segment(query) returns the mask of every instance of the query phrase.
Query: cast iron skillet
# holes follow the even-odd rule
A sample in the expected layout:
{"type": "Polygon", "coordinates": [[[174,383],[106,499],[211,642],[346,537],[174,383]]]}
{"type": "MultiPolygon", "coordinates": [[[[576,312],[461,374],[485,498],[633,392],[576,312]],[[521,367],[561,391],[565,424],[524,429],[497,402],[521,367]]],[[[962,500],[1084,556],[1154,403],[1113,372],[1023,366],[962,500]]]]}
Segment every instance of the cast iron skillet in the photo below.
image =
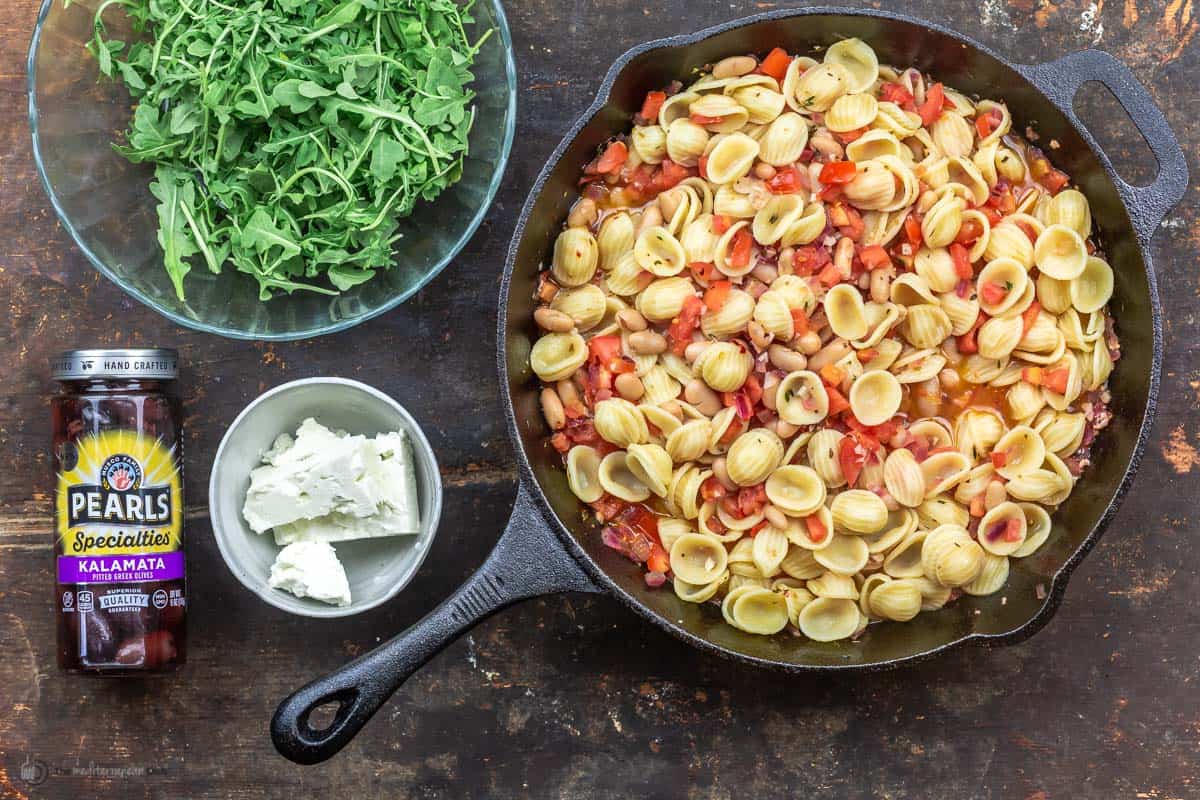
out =
{"type": "Polygon", "coordinates": [[[283,755],[299,763],[317,763],[339,751],[409,675],[483,618],[517,600],[560,591],[609,592],[653,624],[706,652],[791,673],[858,669],[877,670],[927,658],[967,642],[1014,643],[1043,627],[1061,599],[1070,573],[1096,541],[1127,488],[1138,463],[1154,411],[1162,352],[1161,311],[1149,250],[1152,233],[1187,187],[1184,155],[1159,110],[1126,66],[1101,51],[1082,51],[1045,65],[1014,65],[967,38],[929,22],[872,10],[810,8],[781,10],[638,46],[620,58],[605,77],[596,100],[567,134],[548,161],[523,208],[509,252],[499,305],[498,363],[507,391],[503,401],[517,455],[519,486],[512,519],[484,565],[448,599],[410,629],[330,675],[303,687],[281,703],[272,723],[273,742],[283,755]],[[941,612],[923,614],[911,623],[873,625],[860,642],[821,644],[787,636],[763,637],[744,634],[724,624],[717,609],[680,602],[672,591],[647,589],[640,568],[601,544],[596,525],[582,521],[579,504],[569,490],[558,454],[545,444],[546,430],[527,358],[535,332],[531,322],[535,280],[574,197],[578,172],[605,140],[626,128],[645,94],[726,55],[766,51],[778,44],[800,53],[853,35],[871,44],[884,64],[915,65],[960,90],[1006,101],[1020,130],[1034,124],[1044,144],[1056,138],[1061,148],[1046,151],[1085,191],[1116,275],[1114,310],[1124,354],[1111,378],[1115,420],[1098,438],[1092,465],[1058,514],[1049,542],[1034,556],[1015,561],[1004,597],[964,598],[941,612]],[[1071,108],[1076,91],[1087,81],[1100,81],[1113,92],[1147,140],[1160,168],[1152,185],[1137,188],[1122,180],[1071,108]],[[321,731],[309,725],[311,710],[336,702],[334,721],[321,731]]]}

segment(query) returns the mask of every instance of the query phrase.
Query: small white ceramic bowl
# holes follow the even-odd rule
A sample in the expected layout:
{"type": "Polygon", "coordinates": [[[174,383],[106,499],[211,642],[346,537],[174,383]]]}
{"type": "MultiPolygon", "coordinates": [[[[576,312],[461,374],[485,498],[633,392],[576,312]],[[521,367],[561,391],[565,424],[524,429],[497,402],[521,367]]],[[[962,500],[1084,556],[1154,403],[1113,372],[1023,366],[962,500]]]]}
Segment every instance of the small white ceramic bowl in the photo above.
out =
{"type": "Polygon", "coordinates": [[[439,522],[443,489],[434,452],[417,423],[399,403],[380,391],[357,381],[332,377],[318,377],[289,382],[263,393],[243,410],[228,429],[216,453],[209,483],[209,516],[220,552],[230,570],[246,587],[272,606],[303,616],[329,618],[350,616],[379,605],[396,595],[412,579],[430,549],[439,522]],[[327,427],[370,436],[399,429],[406,431],[412,447],[420,508],[421,529],[418,535],[338,542],[334,545],[350,583],[352,603],[339,607],[272,588],[267,584],[271,566],[279,550],[271,533],[257,534],[247,525],[241,513],[249,483],[249,472],[260,464],[261,455],[281,433],[292,433],[309,416],[327,427]]]}

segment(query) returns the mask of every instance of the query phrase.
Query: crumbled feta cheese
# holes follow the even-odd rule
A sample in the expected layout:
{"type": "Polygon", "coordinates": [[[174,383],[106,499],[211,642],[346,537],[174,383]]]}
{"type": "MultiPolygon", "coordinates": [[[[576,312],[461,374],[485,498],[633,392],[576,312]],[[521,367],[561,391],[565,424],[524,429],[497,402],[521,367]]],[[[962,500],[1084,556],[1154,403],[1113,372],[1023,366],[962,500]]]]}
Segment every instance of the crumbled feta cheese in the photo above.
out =
{"type": "Polygon", "coordinates": [[[344,606],[351,602],[350,588],[344,569],[331,545],[324,542],[296,542],[281,549],[272,566],[268,582],[271,587],[289,592],[301,598],[308,597],[333,605],[344,606]]]}
{"type": "Polygon", "coordinates": [[[294,440],[285,434],[263,455],[265,465],[253,470],[242,515],[258,534],[273,529],[279,545],[295,541],[340,541],[381,536],[417,534],[420,522],[414,469],[409,442],[402,431],[381,434],[373,439],[331,431],[310,418],[302,423],[294,440]]]}

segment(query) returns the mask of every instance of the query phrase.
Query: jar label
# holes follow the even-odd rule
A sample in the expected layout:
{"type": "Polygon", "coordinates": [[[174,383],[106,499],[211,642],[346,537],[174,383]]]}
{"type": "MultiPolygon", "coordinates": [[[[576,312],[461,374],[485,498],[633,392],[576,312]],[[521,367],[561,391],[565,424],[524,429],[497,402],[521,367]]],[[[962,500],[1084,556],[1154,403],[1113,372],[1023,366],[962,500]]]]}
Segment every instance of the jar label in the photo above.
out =
{"type": "Polygon", "coordinates": [[[111,582],[109,575],[119,575],[115,580],[169,580],[183,576],[181,544],[183,508],[181,478],[176,448],[130,430],[107,430],[77,439],[74,463],[58,475],[56,503],[57,533],[60,540],[59,577],[61,582],[111,582]],[[137,556],[123,559],[103,558],[99,556],[137,556]],[[66,577],[94,575],[98,577],[66,577]]]}

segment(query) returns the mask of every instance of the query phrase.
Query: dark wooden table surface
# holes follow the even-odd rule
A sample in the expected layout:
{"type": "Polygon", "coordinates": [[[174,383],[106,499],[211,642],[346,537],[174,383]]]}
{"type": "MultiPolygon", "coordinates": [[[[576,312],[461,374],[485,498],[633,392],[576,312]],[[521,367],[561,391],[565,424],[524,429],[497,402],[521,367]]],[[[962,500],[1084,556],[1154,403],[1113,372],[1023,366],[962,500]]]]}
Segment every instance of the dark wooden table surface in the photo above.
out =
{"type": "MultiPolygon", "coordinates": [[[[487,621],[418,672],[344,753],[322,767],[298,768],[274,754],[266,723],[281,696],[417,620],[475,569],[498,537],[515,491],[512,451],[502,426],[493,358],[496,292],[512,224],[535,174],[570,121],[588,102],[609,64],[626,48],[647,38],[695,29],[776,5],[750,3],[511,0],[508,7],[520,73],[520,132],[501,193],[485,224],[455,264],[402,308],[353,330],[317,340],[273,345],[228,341],[179,329],[130,299],[91,269],[60,227],[33,172],[26,114],[24,56],[37,10],[35,0],[0,2],[0,154],[0,289],[4,318],[0,330],[0,648],[0,797],[545,797],[1146,798],[1200,798],[1200,579],[1194,562],[1200,477],[1200,351],[1197,342],[1197,193],[1194,187],[1154,240],[1166,311],[1167,355],[1158,422],[1134,489],[1103,541],[1078,572],[1055,619],[1032,641],[1002,650],[964,649],[931,663],[879,675],[787,680],[705,657],[646,625],[611,599],[568,595],[526,602],[487,621]],[[324,374],[360,378],[398,397],[424,424],[443,466],[447,506],[434,550],[412,586],[385,607],[344,622],[300,620],[266,606],[238,584],[221,562],[207,521],[205,488],[214,448],[234,414],[260,391],[290,379],[324,374]],[[47,357],[62,347],[100,343],[177,345],[185,362],[191,661],[179,675],[151,682],[101,682],[59,675],[54,662],[47,357]],[[40,762],[49,776],[35,785],[21,777],[40,762]]],[[[1192,0],[1010,0],[919,0],[905,7],[968,33],[1014,60],[1032,62],[1095,45],[1122,57],[1154,94],[1197,166],[1200,54],[1193,39],[1200,25],[1192,0]]],[[[1144,177],[1152,167],[1130,126],[1099,97],[1083,103],[1119,164],[1144,177]]]]}

